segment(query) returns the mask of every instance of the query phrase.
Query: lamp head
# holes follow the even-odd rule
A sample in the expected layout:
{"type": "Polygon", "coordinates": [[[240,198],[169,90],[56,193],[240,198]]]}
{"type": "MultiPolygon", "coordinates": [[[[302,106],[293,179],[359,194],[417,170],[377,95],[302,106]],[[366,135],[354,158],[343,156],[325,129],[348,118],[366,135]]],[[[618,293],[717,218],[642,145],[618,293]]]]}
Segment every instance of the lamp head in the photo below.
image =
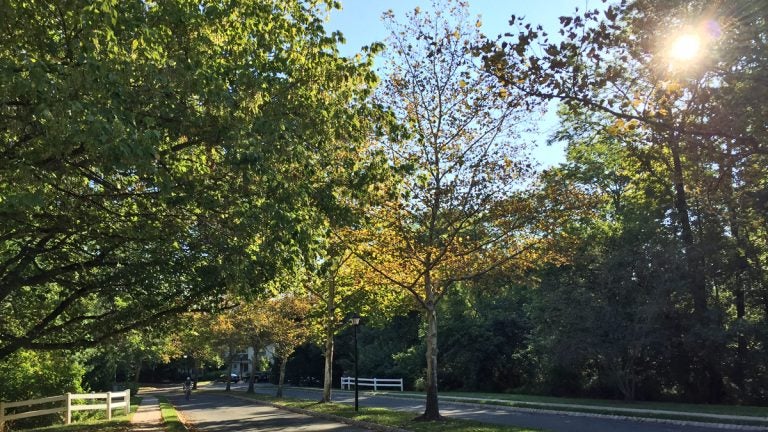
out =
{"type": "Polygon", "coordinates": [[[359,325],[361,316],[356,312],[351,316],[350,320],[351,324],[355,326],[359,325]]]}

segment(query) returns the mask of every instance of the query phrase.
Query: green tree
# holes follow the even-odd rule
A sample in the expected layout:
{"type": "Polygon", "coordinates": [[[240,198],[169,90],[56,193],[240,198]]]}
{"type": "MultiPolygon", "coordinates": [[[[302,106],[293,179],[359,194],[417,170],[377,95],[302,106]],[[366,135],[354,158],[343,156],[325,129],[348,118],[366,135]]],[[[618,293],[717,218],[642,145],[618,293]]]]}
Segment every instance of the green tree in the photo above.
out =
{"type": "Polygon", "coordinates": [[[380,117],[365,101],[375,80],[367,54],[358,60],[341,58],[335,46],[342,36],[326,34],[321,24],[322,11],[334,3],[317,1],[161,2],[108,1],[4,2],[0,5],[3,38],[0,42],[0,217],[4,222],[0,230],[0,360],[20,349],[54,349],[97,345],[107,338],[191,309],[212,309],[226,290],[251,290],[273,277],[282,266],[314,248],[314,234],[322,215],[342,206],[333,193],[338,187],[364,187],[366,176],[336,175],[340,170],[364,170],[351,159],[380,117]]]}
{"type": "Polygon", "coordinates": [[[630,135],[625,147],[644,150],[643,171],[665,177],[673,198],[666,224],[680,245],[674,261],[685,263],[680,269],[685,305],[693,317],[685,331],[687,345],[677,351],[678,363],[685,365],[674,373],[690,399],[714,401],[722,399],[730,373],[736,382],[744,382],[749,332],[755,341],[762,339],[759,323],[764,315],[764,295],[745,296],[747,287],[760,286],[765,279],[763,257],[762,218],[754,219],[755,211],[763,206],[764,182],[753,175],[765,175],[765,129],[757,116],[765,114],[761,98],[768,90],[764,81],[758,78],[766,54],[765,45],[744,42],[766,38],[764,11],[749,1],[712,5],[704,1],[669,1],[639,0],[605,8],[604,13],[590,10],[579,16],[561,17],[561,42],[551,42],[542,29],[525,23],[515,37],[485,45],[487,70],[512,89],[545,99],[558,99],[573,109],[604,113],[602,124],[611,126],[613,135],[630,135]],[[698,40],[703,50],[694,58],[682,59],[672,47],[683,34],[689,40],[698,40]],[[729,357],[734,350],[731,367],[725,367],[717,360],[729,357]],[[745,226],[755,227],[757,231],[745,231],[745,226]]]}

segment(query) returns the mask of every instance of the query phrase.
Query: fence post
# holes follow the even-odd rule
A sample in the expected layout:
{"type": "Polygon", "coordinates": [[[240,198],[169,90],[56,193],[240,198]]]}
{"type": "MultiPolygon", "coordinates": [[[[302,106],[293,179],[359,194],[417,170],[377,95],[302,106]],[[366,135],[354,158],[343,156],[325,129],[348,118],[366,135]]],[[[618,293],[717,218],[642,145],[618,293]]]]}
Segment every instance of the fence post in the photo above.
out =
{"type": "Polygon", "coordinates": [[[71,424],[71,412],[72,414],[71,405],[72,397],[71,393],[67,392],[65,396],[66,412],[65,424],[71,424]]]}
{"type": "Polygon", "coordinates": [[[403,380],[404,379],[400,378],[400,386],[401,392],[404,391],[403,386],[403,380]]]}
{"type": "Polygon", "coordinates": [[[124,414],[129,416],[130,412],[130,389],[126,389],[124,392],[124,397],[125,405],[124,414]]]}
{"type": "Polygon", "coordinates": [[[107,420],[111,420],[112,414],[112,406],[111,408],[112,402],[112,394],[111,392],[107,392],[106,404],[106,408],[107,420]]]}
{"type": "Polygon", "coordinates": [[[373,382],[374,380],[374,391],[377,391],[377,378],[374,377],[373,382]]]}

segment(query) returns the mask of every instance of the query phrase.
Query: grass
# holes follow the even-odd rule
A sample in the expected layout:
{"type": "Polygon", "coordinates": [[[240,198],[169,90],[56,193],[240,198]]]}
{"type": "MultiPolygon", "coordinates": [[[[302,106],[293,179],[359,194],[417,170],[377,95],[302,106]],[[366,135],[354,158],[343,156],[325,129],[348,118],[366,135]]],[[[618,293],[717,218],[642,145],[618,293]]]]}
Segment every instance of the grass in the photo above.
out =
{"type": "Polygon", "coordinates": [[[187,432],[186,428],[179,418],[175,408],[172,404],[170,404],[167,398],[159,395],[158,398],[162,418],[165,423],[166,432],[187,432]]]}
{"type": "MultiPolygon", "coordinates": [[[[639,418],[650,418],[711,423],[723,423],[739,425],[764,426],[768,425],[768,408],[752,406],[709,405],[655,402],[629,402],[613,400],[584,399],[508,394],[467,392],[441,392],[444,401],[448,401],[452,397],[486,399],[486,401],[468,401],[474,403],[562,411],[609,415],[615,415],[639,418]],[[701,416],[700,414],[718,414],[735,416],[754,417],[754,419],[721,419],[701,416]],[[641,413],[625,411],[621,409],[641,409],[663,411],[670,411],[670,413],[641,413]],[[547,404],[572,405],[551,407],[547,404]],[[577,405],[591,407],[595,408],[584,408],[577,405]],[[680,412],[685,414],[675,414],[680,412]]],[[[416,392],[386,392],[372,392],[373,394],[424,398],[424,394],[416,392]]]]}
{"type": "MultiPolygon", "coordinates": [[[[486,399],[485,401],[468,401],[473,403],[508,406],[527,408],[611,415],[620,415],[629,417],[686,420],[701,422],[765,426],[768,422],[768,408],[753,406],[713,405],[655,402],[629,402],[613,400],[583,399],[527,395],[488,393],[464,392],[441,392],[444,401],[452,397],[486,399]],[[753,419],[731,420],[703,417],[697,414],[718,414],[735,416],[756,417],[753,419]],[[659,413],[639,413],[627,411],[621,409],[639,409],[663,411],[669,411],[669,414],[659,413]],[[573,405],[552,407],[548,404],[573,405]],[[674,414],[680,412],[685,414],[674,414]]],[[[376,394],[422,398],[425,394],[416,392],[380,392],[376,394]]]]}
{"type": "MultiPolygon", "coordinates": [[[[623,408],[673,411],[697,413],[716,414],[743,416],[768,417],[768,408],[755,406],[721,405],[674,403],[670,402],[645,402],[627,401],[554,397],[513,394],[458,392],[441,392],[441,396],[465,397],[502,400],[512,402],[521,402],[537,404],[560,404],[596,406],[621,409],[623,408]]],[[[405,392],[412,396],[423,397],[423,393],[405,392]]]]}
{"type": "Polygon", "coordinates": [[[334,403],[322,403],[292,399],[277,399],[269,396],[247,394],[246,396],[253,399],[270,402],[289,407],[298,408],[328,415],[332,415],[380,425],[408,430],[414,432],[533,432],[539,430],[497,425],[464,420],[446,419],[439,421],[414,421],[416,414],[380,408],[361,407],[357,413],[352,406],[334,403]]]}
{"type": "MultiPolygon", "coordinates": [[[[56,432],[131,432],[130,416],[113,414],[112,420],[107,421],[105,413],[100,413],[100,415],[94,415],[84,420],[73,420],[73,423],[69,425],[54,425],[46,427],[38,427],[34,428],[35,431],[56,432]]],[[[131,397],[131,412],[135,413],[141,400],[141,397],[131,397]]]]}

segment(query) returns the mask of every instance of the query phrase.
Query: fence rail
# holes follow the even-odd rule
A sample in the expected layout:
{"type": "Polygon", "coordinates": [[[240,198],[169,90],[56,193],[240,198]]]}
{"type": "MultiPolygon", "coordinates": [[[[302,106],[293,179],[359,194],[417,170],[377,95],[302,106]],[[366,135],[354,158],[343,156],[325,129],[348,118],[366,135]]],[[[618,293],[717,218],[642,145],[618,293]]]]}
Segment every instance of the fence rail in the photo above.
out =
{"type": "Polygon", "coordinates": [[[2,431],[7,421],[58,413],[65,413],[65,423],[70,424],[72,411],[97,410],[105,410],[109,421],[112,416],[112,409],[123,408],[126,415],[130,414],[130,389],[119,392],[115,392],[80,394],[67,393],[63,395],[13,402],[0,402],[0,431],[2,431]],[[61,406],[50,408],[36,409],[32,407],[49,403],[64,402],[61,406]],[[85,400],[101,400],[105,403],[72,404],[74,401],[85,400]],[[30,408],[25,411],[6,414],[6,409],[21,407],[30,408]],[[114,399],[121,399],[119,402],[114,399]]]}
{"type": "MultiPolygon", "coordinates": [[[[358,385],[361,387],[365,386],[368,387],[373,387],[374,391],[377,391],[379,387],[399,387],[401,392],[403,389],[403,379],[401,378],[396,379],[382,378],[358,378],[358,385]]],[[[355,383],[354,377],[341,377],[341,388],[349,390],[355,383]]]]}

